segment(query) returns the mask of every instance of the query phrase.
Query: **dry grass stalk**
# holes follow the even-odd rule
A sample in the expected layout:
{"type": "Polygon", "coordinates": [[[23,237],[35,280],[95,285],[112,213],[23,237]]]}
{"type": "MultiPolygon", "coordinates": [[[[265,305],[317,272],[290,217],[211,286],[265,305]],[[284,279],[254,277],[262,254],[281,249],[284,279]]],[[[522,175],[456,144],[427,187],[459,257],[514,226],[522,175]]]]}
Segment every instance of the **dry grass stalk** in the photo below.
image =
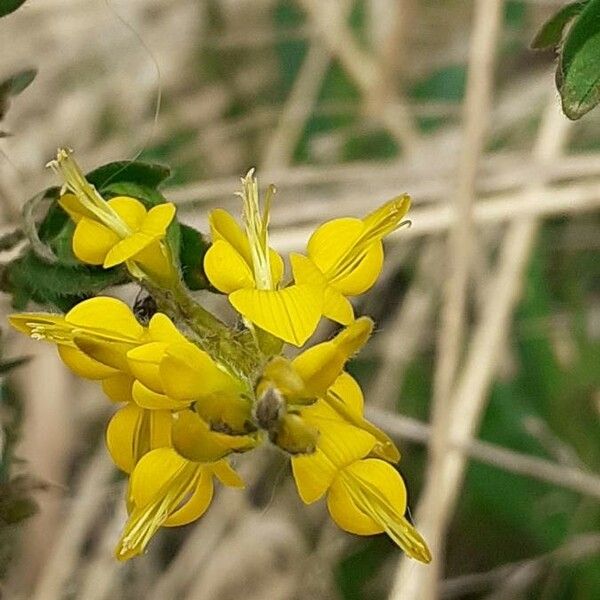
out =
{"type": "MultiPolygon", "coordinates": [[[[515,220],[509,227],[502,243],[495,280],[490,290],[489,300],[470,341],[464,366],[454,390],[447,422],[448,430],[445,438],[448,443],[464,444],[475,435],[484,409],[488,390],[495,372],[498,351],[501,347],[509,325],[512,313],[518,299],[526,265],[537,231],[538,223],[533,219],[515,220]]],[[[441,544],[456,504],[466,465],[466,458],[460,450],[451,450],[447,448],[442,460],[431,471],[417,509],[417,521],[426,537],[435,549],[441,544]]],[[[539,131],[534,152],[539,160],[551,159],[559,155],[566,141],[568,129],[566,120],[559,111],[552,96],[539,131]]],[[[424,594],[430,574],[425,567],[408,563],[408,559],[401,559],[391,597],[404,600],[433,597],[424,594]]],[[[530,192],[531,196],[537,196],[543,191],[543,181],[533,182],[530,192]]],[[[434,588],[426,588],[425,594],[431,593],[434,588]]]]}

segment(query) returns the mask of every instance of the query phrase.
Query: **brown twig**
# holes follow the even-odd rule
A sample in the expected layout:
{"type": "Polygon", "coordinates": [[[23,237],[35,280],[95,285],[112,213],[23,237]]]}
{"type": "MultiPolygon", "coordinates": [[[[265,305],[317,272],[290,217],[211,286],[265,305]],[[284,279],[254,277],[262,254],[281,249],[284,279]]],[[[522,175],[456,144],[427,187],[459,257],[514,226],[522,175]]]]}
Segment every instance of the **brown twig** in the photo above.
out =
{"type": "MultiPolygon", "coordinates": [[[[515,451],[489,443],[476,440],[450,443],[452,447],[462,451],[467,456],[478,461],[506,471],[550,483],[556,486],[572,490],[589,497],[600,499],[600,476],[587,471],[581,467],[569,466],[515,451]]],[[[371,406],[366,411],[368,418],[395,438],[426,444],[433,434],[432,426],[414,419],[371,406]]]]}

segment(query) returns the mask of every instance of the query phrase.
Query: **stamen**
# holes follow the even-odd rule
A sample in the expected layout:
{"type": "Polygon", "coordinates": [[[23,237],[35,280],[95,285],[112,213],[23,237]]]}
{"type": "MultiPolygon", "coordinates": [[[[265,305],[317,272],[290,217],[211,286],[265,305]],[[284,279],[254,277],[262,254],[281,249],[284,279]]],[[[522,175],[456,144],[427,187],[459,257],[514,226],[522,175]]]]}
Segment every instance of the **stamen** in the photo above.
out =
{"type": "Polygon", "coordinates": [[[257,289],[268,290],[273,289],[273,284],[270,265],[268,230],[270,207],[275,190],[274,186],[270,186],[265,199],[265,207],[261,216],[257,179],[254,175],[254,169],[251,169],[242,180],[243,190],[241,194],[243,200],[245,227],[250,246],[254,273],[257,289]]]}
{"type": "Polygon", "coordinates": [[[91,212],[106,226],[122,238],[128,237],[132,232],[128,226],[114,210],[104,200],[93,185],[87,181],[76,161],[72,157],[73,150],[66,148],[58,150],[56,159],[47,164],[64,182],[63,188],[73,193],[84,207],[91,212]]]}
{"type": "Polygon", "coordinates": [[[59,324],[45,324],[30,322],[25,325],[31,329],[30,336],[31,338],[38,341],[45,340],[56,343],[68,343],[72,345],[72,332],[68,327],[62,326],[59,324]]]}

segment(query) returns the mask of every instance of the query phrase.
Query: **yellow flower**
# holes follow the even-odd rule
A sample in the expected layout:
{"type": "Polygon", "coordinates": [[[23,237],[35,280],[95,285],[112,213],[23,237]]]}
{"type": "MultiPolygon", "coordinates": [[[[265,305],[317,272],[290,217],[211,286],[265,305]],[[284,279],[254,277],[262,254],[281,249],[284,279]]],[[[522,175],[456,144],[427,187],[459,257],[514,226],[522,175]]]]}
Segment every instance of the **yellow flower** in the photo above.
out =
{"type": "Polygon", "coordinates": [[[226,294],[233,307],[246,319],[279,339],[301,347],[315,330],[322,312],[323,286],[309,282],[299,285],[295,284],[280,288],[284,268],[282,258],[268,246],[268,230],[270,203],[273,193],[271,188],[267,196],[264,211],[260,212],[257,183],[251,170],[242,181],[244,188],[243,192],[245,233],[225,210],[216,210],[211,213],[210,222],[213,243],[205,255],[204,266],[207,276],[214,287],[226,294]]]}
{"type": "Polygon", "coordinates": [[[105,201],[91,184],[85,178],[71,155],[71,151],[62,149],[58,152],[57,159],[48,164],[64,179],[67,192],[61,196],[59,203],[76,224],[72,242],[73,252],[78,259],[87,264],[98,265],[108,268],[125,263],[135,277],[149,276],[158,281],[168,281],[175,276],[169,249],[164,240],[167,228],[175,216],[175,206],[171,203],[160,204],[148,210],[138,199],[122,196],[105,201]]]}
{"type": "Polygon", "coordinates": [[[347,531],[359,535],[371,535],[385,532],[408,556],[424,563],[431,562],[431,554],[426,542],[414,527],[404,516],[407,505],[407,494],[405,485],[399,473],[390,464],[378,459],[368,458],[354,462],[339,471],[330,487],[327,500],[329,513],[338,526],[347,531]]]}
{"type": "Polygon", "coordinates": [[[138,346],[128,352],[127,358],[131,372],[135,378],[132,391],[135,402],[143,408],[156,409],[172,409],[176,410],[188,407],[191,403],[196,402],[201,405],[203,400],[215,395],[224,400],[229,397],[238,397],[242,390],[241,383],[222,368],[206,353],[177,332],[175,339],[163,339],[138,346]]]}
{"type": "Polygon", "coordinates": [[[332,339],[309,348],[301,353],[291,361],[282,357],[276,357],[267,364],[257,385],[256,393],[259,398],[269,386],[278,389],[290,404],[302,406],[314,402],[317,398],[325,396],[327,391],[341,373],[347,361],[366,343],[373,329],[373,321],[367,317],[361,317],[340,332],[332,339]]]}
{"type": "Polygon", "coordinates": [[[281,357],[274,358],[266,366],[256,388],[258,400],[256,415],[260,425],[269,432],[273,442],[292,454],[311,452],[320,430],[306,419],[297,417],[296,412],[304,417],[305,407],[310,405],[323,406],[336,418],[370,434],[376,440],[372,448],[373,453],[391,462],[397,462],[401,456],[389,436],[363,418],[363,396],[357,382],[343,370],[346,363],[366,342],[373,328],[373,323],[368,317],[361,317],[339,333],[336,337],[306,350],[291,361],[281,357]]]}
{"type": "Polygon", "coordinates": [[[354,218],[340,218],[324,223],[315,230],[308,242],[307,255],[291,254],[290,259],[295,280],[299,284],[309,284],[320,285],[325,288],[323,312],[324,316],[345,325],[351,322],[354,317],[353,309],[347,297],[361,294],[371,288],[380,274],[383,263],[383,238],[399,227],[410,206],[410,199],[406,194],[388,202],[362,219],[354,218]]]}
{"type": "Polygon", "coordinates": [[[224,457],[233,450],[243,450],[238,439],[210,431],[200,418],[191,411],[183,411],[174,415],[172,438],[173,447],[155,449],[144,455],[136,465],[131,475],[128,492],[128,503],[130,515],[116,550],[117,559],[125,560],[142,553],[152,537],[160,527],[184,525],[201,517],[209,506],[213,495],[213,474],[226,486],[244,488],[243,482],[224,457]]]}
{"type": "MultiPolygon", "coordinates": [[[[45,313],[22,313],[9,316],[9,322],[18,330],[37,340],[43,340],[57,344],[59,354],[63,361],[74,373],[83,378],[101,381],[103,390],[110,399],[116,402],[127,402],[134,399],[133,391],[140,387],[133,374],[139,374],[140,364],[129,357],[131,353],[142,348],[141,355],[149,349],[165,348],[171,345],[190,344],[165,314],[156,312],[146,328],[141,325],[129,307],[120,300],[109,297],[95,297],[79,303],[64,316],[45,313]]],[[[173,401],[167,406],[140,401],[141,408],[171,408],[173,401]]],[[[176,405],[180,408],[187,406],[188,402],[176,405]]]]}
{"type": "Polygon", "coordinates": [[[147,337],[147,331],[137,320],[128,306],[120,300],[108,297],[95,297],[79,303],[64,316],[45,313],[24,313],[11,315],[8,320],[14,328],[36,340],[42,340],[57,344],[59,355],[68,367],[76,374],[83,378],[95,380],[104,380],[128,371],[126,355],[129,350],[141,343],[147,337]]]}
{"type": "Polygon", "coordinates": [[[402,479],[396,470],[386,462],[369,456],[377,450],[378,438],[370,432],[342,420],[336,411],[321,400],[302,411],[302,418],[320,432],[316,449],[312,454],[292,456],[292,469],[300,497],[307,504],[313,503],[328,492],[327,504],[331,517],[342,529],[360,535],[369,535],[385,532],[410,556],[424,562],[429,562],[431,557],[426,544],[419,534],[404,516],[406,509],[406,490],[402,479]]]}

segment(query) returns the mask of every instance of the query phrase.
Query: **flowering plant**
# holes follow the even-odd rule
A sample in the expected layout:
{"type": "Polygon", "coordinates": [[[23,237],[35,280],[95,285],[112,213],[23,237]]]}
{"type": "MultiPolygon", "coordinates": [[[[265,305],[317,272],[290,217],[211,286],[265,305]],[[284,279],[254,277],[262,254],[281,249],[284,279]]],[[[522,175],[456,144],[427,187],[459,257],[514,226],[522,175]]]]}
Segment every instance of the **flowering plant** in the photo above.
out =
{"type": "Polygon", "coordinates": [[[157,192],[161,168],[131,163],[112,164],[84,176],[69,150],[61,150],[50,164],[64,184],[46,196],[56,200],[36,234],[53,249],[55,261],[47,267],[59,279],[63,276],[62,295],[43,287],[43,277],[32,286],[31,265],[41,258],[34,252],[19,259],[9,274],[13,282],[28,281],[31,299],[63,308],[65,313],[23,312],[10,316],[11,325],[32,338],[55,344],[64,363],[78,376],[99,382],[106,396],[118,406],[106,428],[106,445],[115,465],[129,476],[126,500],[129,516],[115,554],[121,560],[140,554],[160,527],[183,525],[201,517],[211,503],[215,478],[223,485],[241,488],[244,484],[229,460],[268,441],[289,455],[299,496],[307,505],[326,495],[330,516],[342,529],[362,536],[385,532],[410,556],[426,563],[431,559],[427,545],[405,516],[407,502],[405,485],[395,466],[401,456],[389,437],[363,417],[363,392],[344,366],[365,345],[374,328],[369,316],[356,317],[349,298],[366,292],[377,280],[383,265],[383,238],[402,225],[411,201],[405,195],[394,199],[362,218],[340,218],[321,224],[309,239],[305,254],[290,254],[291,279],[281,256],[269,244],[269,217],[274,188],[269,188],[262,207],[253,170],[242,179],[242,223],[220,208],[210,214],[210,244],[196,231],[177,222],[176,207],[157,192]],[[147,291],[158,309],[143,318],[122,301],[99,293],[108,285],[132,280],[147,291]],[[238,318],[232,327],[217,318],[195,299],[190,290],[209,287],[225,296],[238,318]],[[343,327],[332,339],[313,345],[308,344],[323,316],[343,327]],[[284,355],[285,344],[302,349],[293,359],[284,355]]]}

